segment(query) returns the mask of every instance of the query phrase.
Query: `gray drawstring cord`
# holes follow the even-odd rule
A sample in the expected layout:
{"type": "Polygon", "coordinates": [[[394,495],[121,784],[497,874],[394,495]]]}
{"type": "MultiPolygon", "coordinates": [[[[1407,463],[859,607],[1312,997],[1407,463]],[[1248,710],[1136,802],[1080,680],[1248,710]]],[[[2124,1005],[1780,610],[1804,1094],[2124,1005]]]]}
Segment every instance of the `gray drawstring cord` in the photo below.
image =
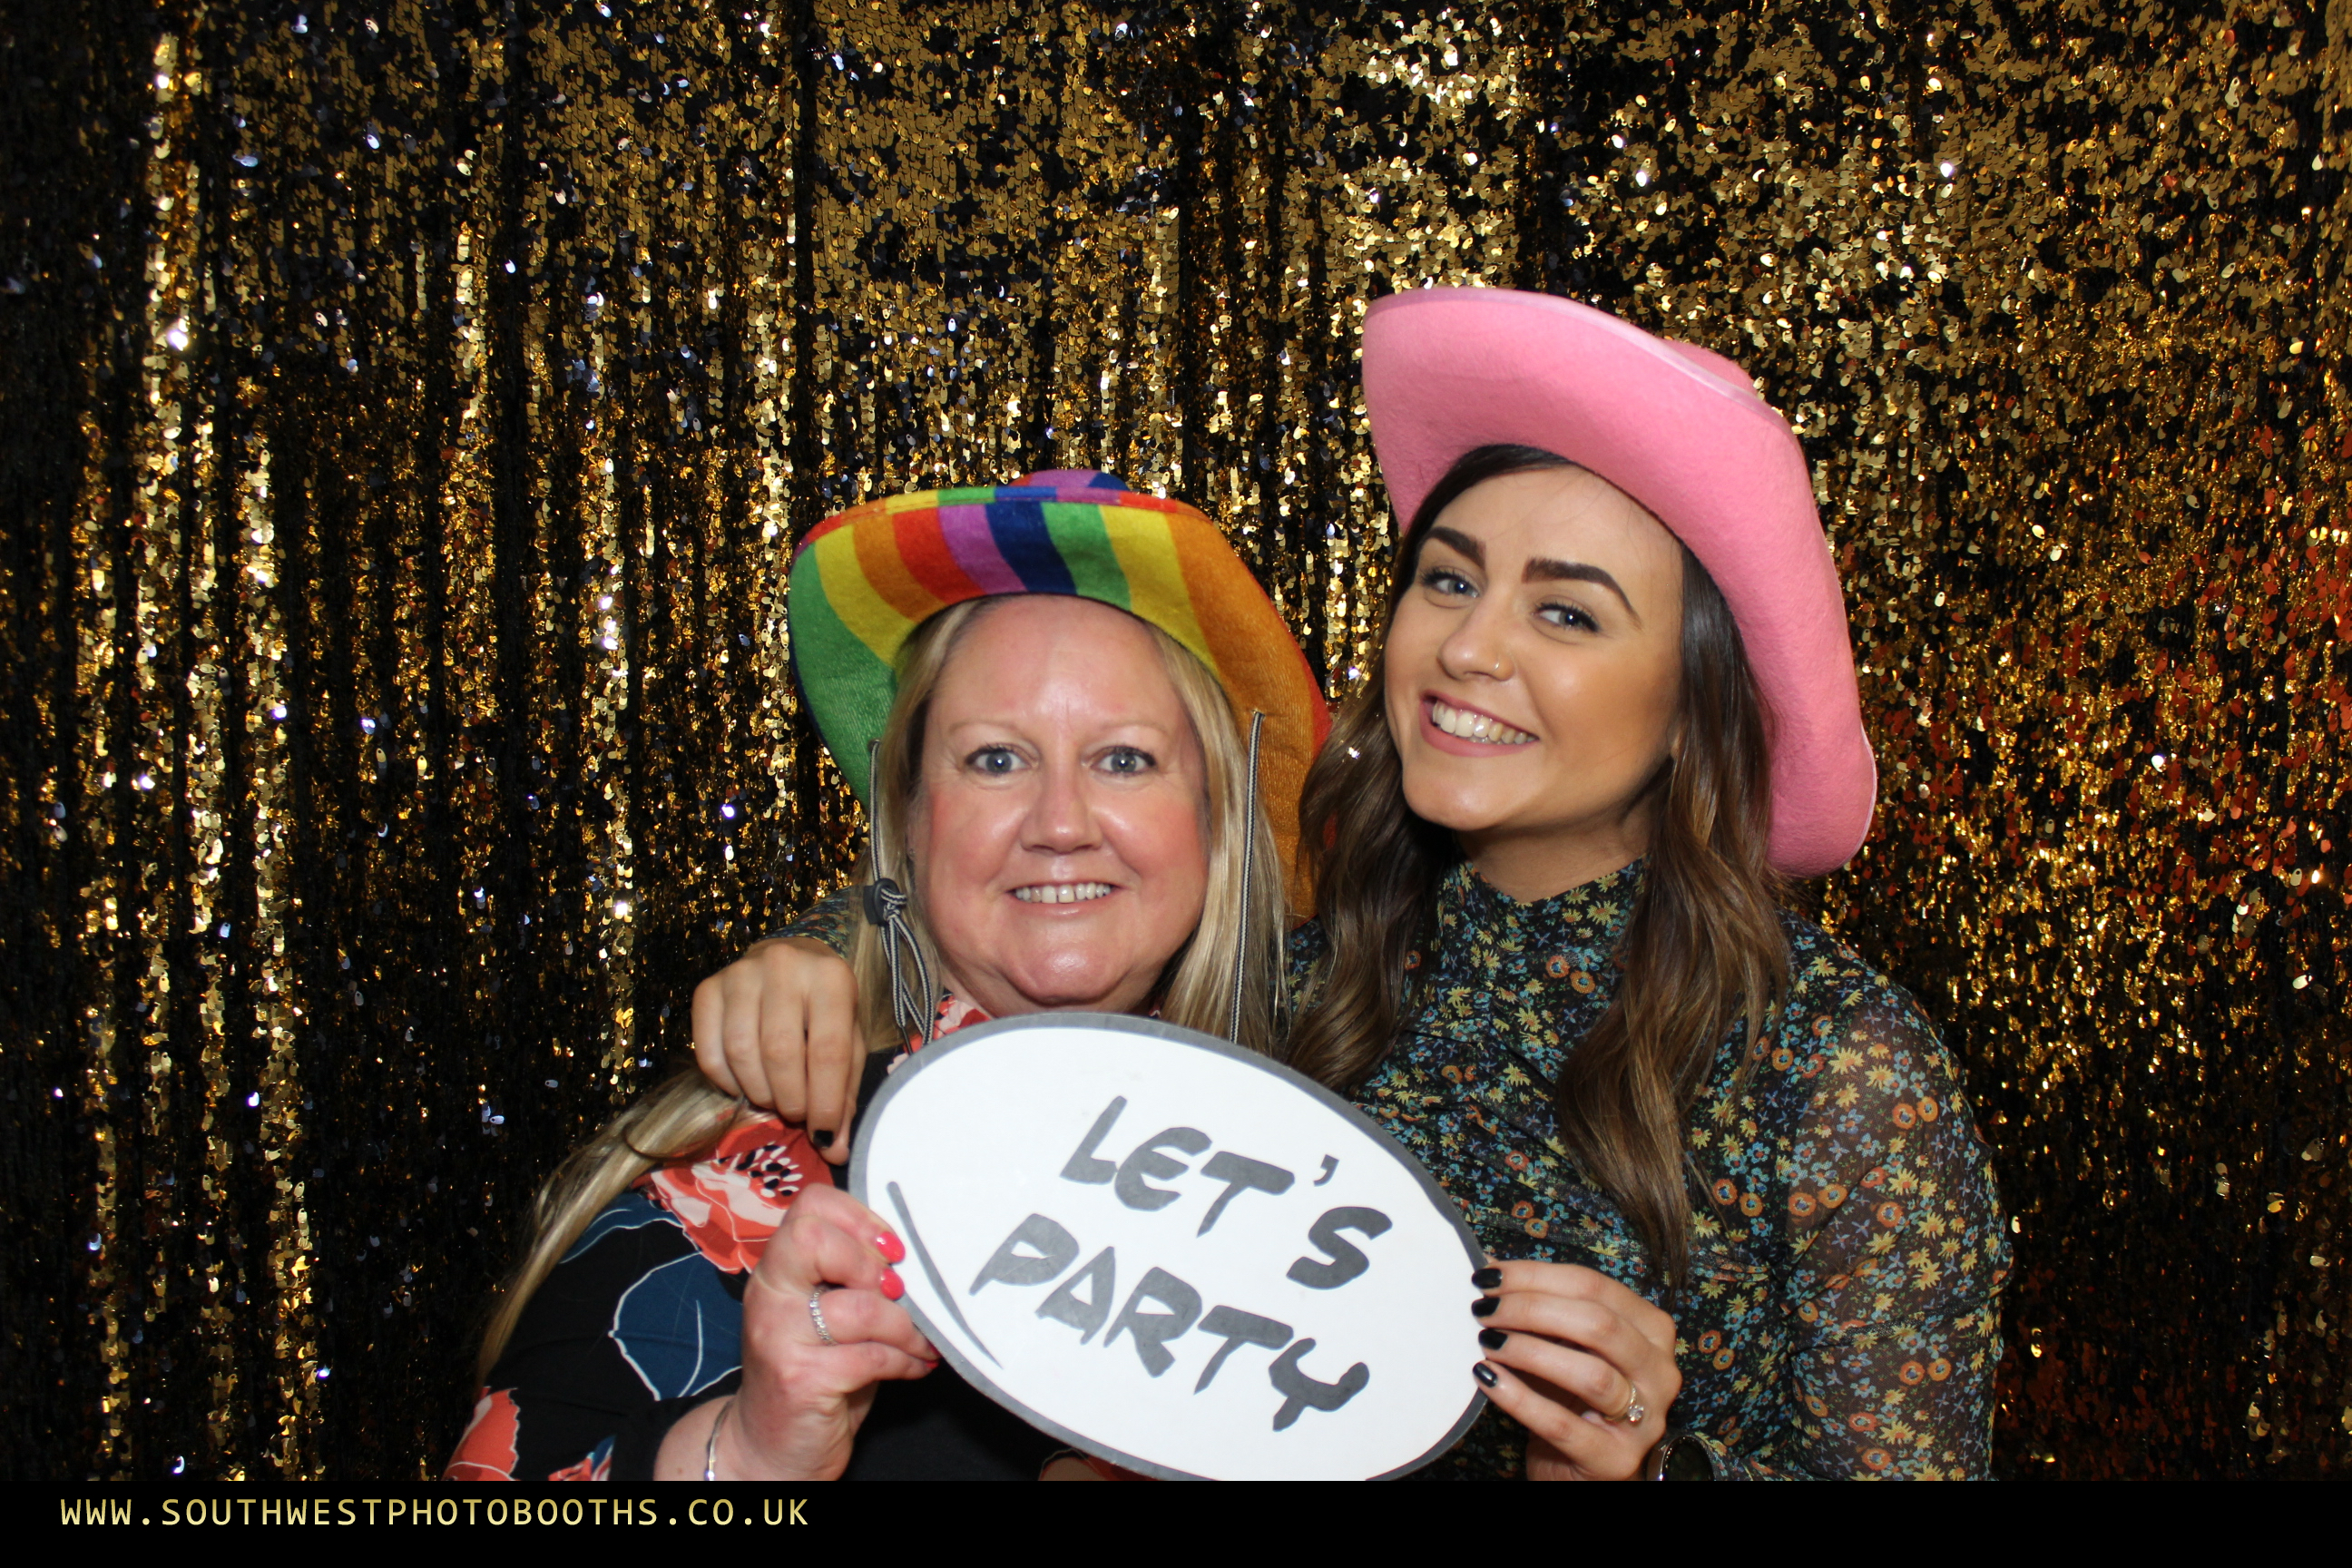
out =
{"type": "MultiPolygon", "coordinates": [[[[928,964],[907,914],[909,898],[896,881],[882,873],[886,863],[876,816],[876,827],[869,835],[869,857],[876,877],[861,889],[863,912],[866,922],[881,930],[889,969],[894,1025],[900,1035],[910,1036],[919,1029],[925,1047],[935,1038],[937,1017],[928,964]],[[901,947],[915,973],[921,1000],[907,987],[901,954],[901,947]]],[[[868,794],[878,805],[880,795],[878,740],[868,743],[868,794]]]]}
{"type": "Polygon", "coordinates": [[[1240,891],[1241,915],[1233,988],[1226,1037],[1238,1044],[1251,943],[1250,914],[1259,780],[1260,742],[1265,713],[1253,712],[1247,762],[1247,789],[1242,830],[1244,837],[1240,891]]]}
{"type": "Polygon", "coordinates": [[[879,877],[861,889],[865,917],[870,924],[882,929],[890,973],[894,1024],[901,1035],[910,1035],[920,1029],[925,1046],[931,1042],[937,1021],[906,984],[901,954],[902,944],[914,971],[921,998],[929,998],[932,993],[928,966],[907,916],[908,896],[892,879],[879,877]]]}

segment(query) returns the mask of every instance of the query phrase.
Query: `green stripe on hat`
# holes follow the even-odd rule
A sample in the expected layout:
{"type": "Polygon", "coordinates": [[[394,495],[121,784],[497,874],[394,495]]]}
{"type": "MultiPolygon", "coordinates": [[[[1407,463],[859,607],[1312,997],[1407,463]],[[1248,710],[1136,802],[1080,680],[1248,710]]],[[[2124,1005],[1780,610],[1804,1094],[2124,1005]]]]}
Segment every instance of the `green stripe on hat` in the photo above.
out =
{"type": "Polygon", "coordinates": [[[1096,599],[1126,610],[1132,610],[1129,581],[1105,525],[1100,504],[1052,502],[1040,507],[1046,528],[1079,596],[1096,599]]]}
{"type": "Polygon", "coordinates": [[[870,804],[869,756],[862,739],[866,716],[887,714],[895,696],[896,678],[893,665],[878,658],[835,612],[822,583],[822,566],[814,552],[803,555],[802,572],[814,576],[813,593],[793,593],[789,627],[793,664],[802,670],[821,669],[826,673],[822,681],[801,680],[812,714],[838,768],[860,804],[870,804]]]}

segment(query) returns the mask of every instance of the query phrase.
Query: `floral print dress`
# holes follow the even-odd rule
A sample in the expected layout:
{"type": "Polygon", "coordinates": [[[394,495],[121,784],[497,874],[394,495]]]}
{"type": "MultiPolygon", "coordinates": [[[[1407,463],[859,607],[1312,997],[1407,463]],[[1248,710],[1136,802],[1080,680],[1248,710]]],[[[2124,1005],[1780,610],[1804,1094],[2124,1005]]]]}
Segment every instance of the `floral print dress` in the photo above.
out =
{"type": "MultiPolygon", "coordinates": [[[[769,1241],[802,1191],[833,1184],[833,1172],[802,1130],[764,1112],[742,1116],[705,1155],[651,1170],[593,1217],[528,1302],[445,1472],[446,1479],[587,1481],[649,1479],[663,1437],[686,1411],[740,1386],[743,1292],[769,1241]]],[[[996,1407],[942,1368],[916,1384],[884,1384],[864,1426],[847,1479],[863,1476],[1032,1477],[1055,1443],[996,1407]]],[[[987,1019],[966,1002],[943,999],[936,1035],[987,1019]]],[[[867,1101],[902,1051],[871,1060],[859,1106],[867,1101]]]]}
{"type": "MultiPolygon", "coordinates": [[[[1813,924],[1785,915],[1791,988],[1741,1094],[1735,1091],[1746,1026],[1725,1040],[1688,1125],[1692,1250],[1688,1285],[1670,1294],[1622,1213],[1570,1160],[1558,1139],[1550,1090],[1564,1060],[1609,1007],[1615,951],[1642,880],[1639,864],[1549,900],[1518,903],[1458,864],[1441,885],[1433,941],[1414,955],[1406,1024],[1390,1054],[1356,1097],[1451,1193],[1491,1258],[1586,1264],[1656,1301],[1676,1319],[1683,1386],[1669,1420],[1705,1439],[1723,1477],[1971,1478],[1987,1475],[1998,1331],[1996,1303],[2011,1258],[1989,1163],[1948,1053],[1913,1000],[1813,924]]],[[[1493,1408],[1424,1475],[1503,1478],[1523,1474],[1525,1430],[1493,1408]]],[[[1306,1000],[1326,949],[1311,923],[1292,938],[1290,987],[1306,1000]]]]}
{"type": "Polygon", "coordinates": [[[740,1365],[742,1293],[759,1257],[795,1196],[810,1184],[831,1184],[830,1171],[803,1131],[769,1114],[740,1120],[704,1158],[649,1172],[594,1217],[535,1293],[476,1407],[445,1476],[450,1479],[605,1480],[621,1474],[648,1474],[662,1436],[687,1407],[727,1391],[740,1365]]]}

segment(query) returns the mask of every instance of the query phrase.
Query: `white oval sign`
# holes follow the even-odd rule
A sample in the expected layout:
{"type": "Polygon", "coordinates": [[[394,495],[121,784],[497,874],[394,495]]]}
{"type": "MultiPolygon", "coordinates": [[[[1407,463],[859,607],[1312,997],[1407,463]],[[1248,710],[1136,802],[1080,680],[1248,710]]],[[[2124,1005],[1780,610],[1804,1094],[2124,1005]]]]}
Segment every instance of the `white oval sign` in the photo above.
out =
{"type": "Polygon", "coordinates": [[[931,1341],[965,1378],[1033,1425],[1112,1462],[1160,1478],[1346,1479],[1408,1472],[1449,1447],[1483,1405],[1470,1370],[1480,1358],[1469,1273],[1486,1261],[1453,1204],[1406,1152],[1333,1093],[1229,1042],[1151,1019],[1060,1013],[996,1022],[958,1032],[898,1066],[869,1108],[851,1168],[852,1192],[898,1226],[908,1248],[906,1304],[931,1341]]]}

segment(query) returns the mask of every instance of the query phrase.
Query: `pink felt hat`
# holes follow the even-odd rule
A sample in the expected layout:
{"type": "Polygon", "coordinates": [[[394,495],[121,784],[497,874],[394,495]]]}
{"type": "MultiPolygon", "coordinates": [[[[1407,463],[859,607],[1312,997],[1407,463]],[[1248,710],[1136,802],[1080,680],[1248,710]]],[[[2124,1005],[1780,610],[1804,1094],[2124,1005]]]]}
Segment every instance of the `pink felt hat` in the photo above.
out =
{"type": "Polygon", "coordinates": [[[1737,620],[1749,663],[1773,716],[1771,861],[1788,875],[1818,876],[1844,865],[1867,836],[1875,798],[1876,765],[1862,723],[1844,598],[1815,506],[1807,464],[1793,433],[1733,362],[1693,344],[1655,337],[1598,310],[1547,295],[1492,289],[1436,288],[1393,294],[1371,304],[1364,333],[1363,384],[1376,452],[1399,519],[1405,523],[1455,460],[1479,446],[1514,443],[1549,450],[1601,477],[1641,503],[1679,538],[1709,571],[1737,620]]]}

